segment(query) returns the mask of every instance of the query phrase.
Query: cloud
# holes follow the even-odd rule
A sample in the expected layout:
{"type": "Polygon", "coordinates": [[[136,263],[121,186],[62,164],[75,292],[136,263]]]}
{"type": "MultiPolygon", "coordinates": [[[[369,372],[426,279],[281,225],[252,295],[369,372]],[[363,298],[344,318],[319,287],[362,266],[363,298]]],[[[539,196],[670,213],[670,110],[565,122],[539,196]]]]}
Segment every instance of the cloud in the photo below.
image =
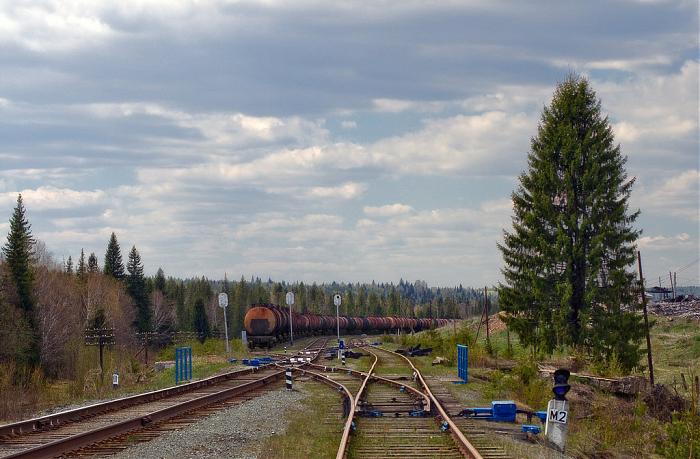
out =
{"type": "Polygon", "coordinates": [[[662,235],[654,236],[645,236],[638,239],[637,244],[640,249],[651,250],[666,250],[670,248],[677,249],[681,248],[684,246],[688,247],[693,245],[697,246],[697,244],[692,241],[688,233],[681,233],[674,236],[666,236],[662,235]]]}
{"type": "Polygon", "coordinates": [[[356,198],[361,195],[366,191],[367,187],[365,184],[349,182],[335,187],[314,187],[307,191],[307,196],[315,198],[326,198],[349,199],[356,198]]]}
{"type": "Polygon", "coordinates": [[[356,121],[352,120],[344,120],[342,121],[341,122],[341,127],[344,129],[356,129],[357,127],[357,125],[356,121]]]}
{"type": "MultiPolygon", "coordinates": [[[[81,191],[69,189],[61,189],[49,186],[43,186],[36,189],[26,189],[21,192],[25,207],[29,207],[33,210],[62,209],[70,209],[104,203],[106,200],[106,193],[102,190],[86,191],[81,191]]],[[[0,193],[0,205],[5,206],[9,206],[16,202],[18,193],[15,192],[0,193]]]]}
{"type": "Polygon", "coordinates": [[[622,83],[614,82],[594,82],[594,86],[603,102],[604,109],[611,114],[616,137],[622,143],[625,150],[636,155],[654,156],[663,155],[680,165],[697,166],[698,122],[698,93],[699,65],[698,61],[685,61],[678,72],[665,75],[652,75],[638,76],[622,83]]]}
{"type": "Polygon", "coordinates": [[[362,211],[367,215],[371,217],[390,217],[409,213],[413,211],[412,207],[404,204],[397,203],[381,206],[376,207],[370,206],[365,206],[362,211]]]}
{"type": "Polygon", "coordinates": [[[665,180],[657,186],[652,188],[648,187],[644,190],[643,197],[639,197],[642,210],[647,209],[652,210],[656,216],[677,216],[691,221],[698,222],[700,215],[700,171],[696,170],[688,170],[665,180]]]}

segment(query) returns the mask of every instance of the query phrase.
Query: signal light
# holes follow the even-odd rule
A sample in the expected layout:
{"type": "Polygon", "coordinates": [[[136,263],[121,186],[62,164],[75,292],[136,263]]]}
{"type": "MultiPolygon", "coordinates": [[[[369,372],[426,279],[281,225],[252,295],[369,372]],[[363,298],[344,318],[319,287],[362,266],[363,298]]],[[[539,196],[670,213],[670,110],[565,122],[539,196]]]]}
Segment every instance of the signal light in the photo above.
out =
{"type": "Polygon", "coordinates": [[[570,376],[569,370],[563,369],[559,369],[554,372],[554,385],[552,389],[554,396],[555,400],[559,400],[566,401],[566,395],[569,391],[571,387],[568,383],[568,380],[570,376]]]}

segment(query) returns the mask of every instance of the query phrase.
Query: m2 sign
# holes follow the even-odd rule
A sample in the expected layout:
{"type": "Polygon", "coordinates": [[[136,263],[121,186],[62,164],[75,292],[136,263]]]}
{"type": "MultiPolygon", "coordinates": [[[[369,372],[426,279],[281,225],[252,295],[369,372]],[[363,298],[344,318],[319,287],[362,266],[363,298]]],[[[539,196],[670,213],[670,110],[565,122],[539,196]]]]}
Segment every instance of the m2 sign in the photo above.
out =
{"type": "Polygon", "coordinates": [[[553,409],[549,409],[548,420],[550,422],[554,422],[563,424],[567,424],[568,415],[568,411],[553,409]]]}

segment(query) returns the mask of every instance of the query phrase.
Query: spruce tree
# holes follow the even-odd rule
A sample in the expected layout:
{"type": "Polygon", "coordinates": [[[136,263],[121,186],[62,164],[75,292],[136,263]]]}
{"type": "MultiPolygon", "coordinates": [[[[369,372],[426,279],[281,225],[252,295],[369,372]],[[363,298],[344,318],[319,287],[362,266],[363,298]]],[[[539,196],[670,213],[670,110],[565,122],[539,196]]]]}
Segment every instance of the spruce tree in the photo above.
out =
{"type": "Polygon", "coordinates": [[[69,255],[68,259],[66,262],[65,269],[66,273],[72,275],[74,272],[72,257],[69,255]]]}
{"type": "Polygon", "coordinates": [[[165,289],[166,281],[163,270],[160,266],[159,268],[154,279],[154,286],[155,290],[158,290],[164,293],[165,293],[165,289]]]}
{"type": "Polygon", "coordinates": [[[87,272],[87,267],[84,252],[84,251],[81,247],[81,252],[76,271],[77,275],[80,280],[84,279],[87,272]]]}
{"type": "Polygon", "coordinates": [[[112,232],[105,256],[105,262],[103,272],[106,275],[111,276],[119,280],[123,279],[125,275],[123,263],[119,245],[116,236],[114,232],[112,232]]]}
{"type": "Polygon", "coordinates": [[[147,292],[145,279],[143,273],[143,266],[139,254],[134,245],[130,251],[127,265],[126,288],[128,293],[133,300],[136,308],[136,314],[135,325],[137,329],[142,332],[150,330],[151,320],[151,314],[148,294],[147,292]]]}
{"type": "Polygon", "coordinates": [[[36,366],[39,362],[39,339],[38,327],[34,312],[35,304],[32,290],[34,279],[34,248],[35,240],[31,232],[31,226],[26,217],[26,212],[21,194],[19,193],[16,206],[10,219],[10,228],[6,243],[3,247],[2,251],[17,292],[19,306],[31,332],[28,337],[29,345],[25,354],[29,366],[36,366]]]}
{"type": "Polygon", "coordinates": [[[194,304],[194,327],[200,341],[203,342],[210,334],[208,319],[206,314],[204,302],[202,298],[197,298],[194,304]]]}
{"type": "Polygon", "coordinates": [[[91,252],[91,253],[88,259],[88,272],[91,273],[98,273],[99,271],[99,267],[97,258],[94,252],[91,252]]]}
{"type": "Polygon", "coordinates": [[[499,286],[500,305],[509,315],[506,323],[520,336],[521,342],[548,352],[563,344],[584,348],[596,359],[618,358],[625,369],[637,366],[640,354],[639,343],[643,333],[639,316],[622,308],[634,304],[633,288],[634,274],[630,269],[635,257],[635,241],[640,233],[631,227],[640,212],[628,212],[628,202],[634,180],[628,178],[624,168],[626,160],[615,143],[611,126],[601,111],[601,103],[585,78],[573,75],[557,86],[551,104],[544,108],[536,137],[532,138],[527,170],[519,177],[520,185],[512,196],[514,211],[512,232],[504,232],[504,243],[499,245],[505,264],[503,271],[505,282],[499,286]]]}

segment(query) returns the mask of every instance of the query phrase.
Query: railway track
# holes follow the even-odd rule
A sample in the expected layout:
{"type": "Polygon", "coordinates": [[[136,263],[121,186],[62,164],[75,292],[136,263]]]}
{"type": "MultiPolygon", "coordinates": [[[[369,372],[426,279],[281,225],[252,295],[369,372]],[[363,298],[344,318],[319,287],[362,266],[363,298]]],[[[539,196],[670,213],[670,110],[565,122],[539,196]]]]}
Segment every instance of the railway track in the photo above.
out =
{"type": "Polygon", "coordinates": [[[422,379],[419,371],[400,355],[378,348],[364,348],[371,354],[373,361],[368,371],[364,372],[351,369],[312,364],[308,366],[319,371],[352,394],[350,398],[351,414],[346,421],[336,458],[432,458],[437,457],[454,458],[463,457],[478,458],[482,457],[466,439],[447,416],[434,398],[421,384],[422,379]]]}
{"type": "MultiPolygon", "coordinates": [[[[214,412],[228,407],[250,397],[257,395],[260,391],[278,387],[284,376],[284,370],[274,365],[232,372],[188,384],[116,400],[16,423],[0,426],[0,458],[30,458],[78,455],[83,456],[108,455],[121,450],[137,441],[145,441],[166,432],[194,422],[214,412]]],[[[320,338],[310,343],[304,350],[314,349],[313,359],[320,353],[320,338]]]]}

